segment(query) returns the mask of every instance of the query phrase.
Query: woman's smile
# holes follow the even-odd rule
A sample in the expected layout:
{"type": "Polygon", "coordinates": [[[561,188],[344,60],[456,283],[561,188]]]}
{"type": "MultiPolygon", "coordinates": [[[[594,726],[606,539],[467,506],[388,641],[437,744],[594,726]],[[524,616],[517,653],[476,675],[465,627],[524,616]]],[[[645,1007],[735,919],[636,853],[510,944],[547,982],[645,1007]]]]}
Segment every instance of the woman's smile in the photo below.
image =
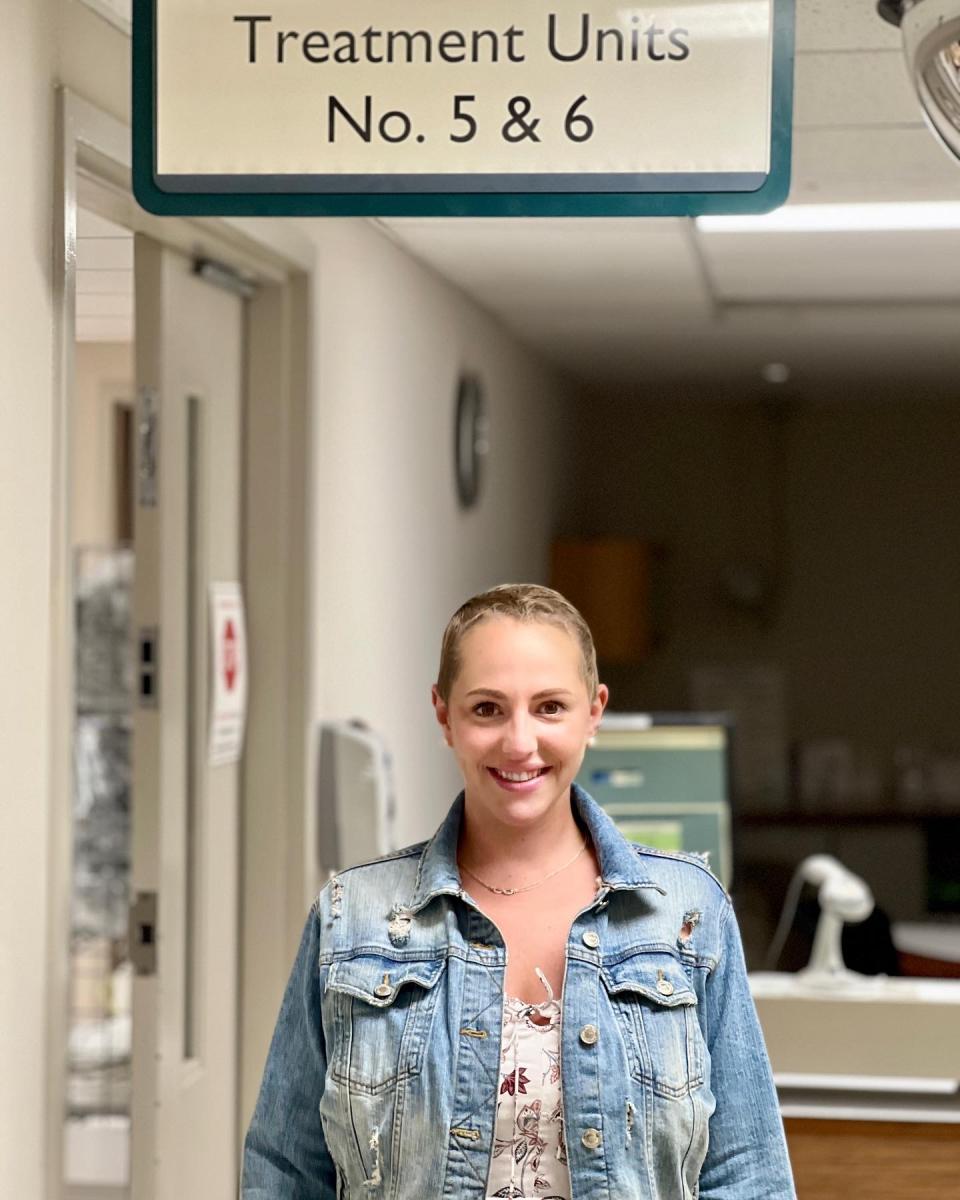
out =
{"type": "Polygon", "coordinates": [[[507,791],[517,793],[523,793],[535,790],[543,776],[551,770],[550,766],[546,766],[523,771],[511,771],[488,766],[487,771],[500,787],[507,791]]]}

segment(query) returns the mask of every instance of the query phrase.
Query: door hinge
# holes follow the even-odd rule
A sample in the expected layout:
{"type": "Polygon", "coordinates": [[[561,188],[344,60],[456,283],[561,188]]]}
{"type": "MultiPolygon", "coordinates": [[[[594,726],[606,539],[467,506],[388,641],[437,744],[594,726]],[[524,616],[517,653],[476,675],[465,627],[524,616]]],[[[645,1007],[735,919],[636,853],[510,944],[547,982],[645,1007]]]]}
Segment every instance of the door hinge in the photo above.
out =
{"type": "Polygon", "coordinates": [[[151,976],[156,974],[157,916],[157,892],[138,892],[129,912],[128,938],[129,942],[129,955],[135,974],[139,976],[151,976]]]}
{"type": "Polygon", "coordinates": [[[155,389],[144,387],[139,390],[137,402],[137,487],[138,503],[140,507],[151,508],[157,505],[158,456],[159,452],[159,429],[158,395],[155,389]]]}

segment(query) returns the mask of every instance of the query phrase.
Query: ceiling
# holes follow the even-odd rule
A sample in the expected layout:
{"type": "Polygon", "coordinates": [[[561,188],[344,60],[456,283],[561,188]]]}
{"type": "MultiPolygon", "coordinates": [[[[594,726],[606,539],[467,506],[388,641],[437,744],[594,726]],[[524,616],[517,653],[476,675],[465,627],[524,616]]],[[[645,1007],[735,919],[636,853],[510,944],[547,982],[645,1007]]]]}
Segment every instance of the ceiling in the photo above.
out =
{"type": "Polygon", "coordinates": [[[84,209],[78,209],[77,223],[76,298],[76,336],[79,341],[129,342],[133,340],[133,238],[130,231],[84,209]]]}
{"type": "MultiPolygon", "coordinates": [[[[773,361],[788,364],[794,381],[833,379],[946,379],[960,364],[960,231],[821,234],[704,233],[687,219],[388,219],[379,223],[393,238],[471,295],[546,359],[584,379],[609,384],[662,380],[744,383],[757,380],[761,365],[773,361]]],[[[926,129],[909,82],[897,30],[877,17],[874,0],[797,0],[797,42],[792,203],[960,200],[960,169],[926,129]]]]}
{"type": "MultiPolygon", "coordinates": [[[[856,380],[953,381],[960,363],[960,231],[845,233],[704,233],[687,219],[393,219],[377,222],[388,235],[470,295],[545,359],[582,379],[608,386],[678,380],[737,388],[756,383],[766,362],[786,363],[793,383],[856,380]]],[[[797,0],[797,44],[792,203],[960,200],[960,169],[927,131],[908,80],[897,31],[877,17],[874,0],[797,0]]],[[[82,212],[78,232],[78,335],[83,339],[126,340],[132,337],[132,243],[126,230],[82,212]]]]}

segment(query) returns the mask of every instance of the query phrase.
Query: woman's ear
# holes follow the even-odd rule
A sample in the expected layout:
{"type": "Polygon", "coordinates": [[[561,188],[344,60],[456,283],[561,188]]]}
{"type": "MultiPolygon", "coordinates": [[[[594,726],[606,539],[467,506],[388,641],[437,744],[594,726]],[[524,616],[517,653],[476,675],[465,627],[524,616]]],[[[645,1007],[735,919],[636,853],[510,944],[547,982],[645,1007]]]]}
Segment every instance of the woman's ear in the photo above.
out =
{"type": "Polygon", "coordinates": [[[609,690],[607,685],[600,683],[598,687],[596,696],[591,704],[590,713],[591,721],[590,738],[595,735],[600,723],[609,698],[609,690]]]}
{"type": "Polygon", "coordinates": [[[434,707],[436,719],[443,729],[444,740],[448,746],[452,746],[452,736],[449,724],[449,708],[447,704],[440,695],[436,683],[432,687],[432,702],[434,707]]]}

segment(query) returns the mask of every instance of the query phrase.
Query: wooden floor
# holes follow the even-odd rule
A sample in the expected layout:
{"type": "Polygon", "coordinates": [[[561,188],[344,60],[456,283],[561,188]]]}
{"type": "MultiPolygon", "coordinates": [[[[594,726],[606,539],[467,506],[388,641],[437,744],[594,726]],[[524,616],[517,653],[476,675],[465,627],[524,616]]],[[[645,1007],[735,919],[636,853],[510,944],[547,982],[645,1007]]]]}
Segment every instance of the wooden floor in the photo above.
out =
{"type": "Polygon", "coordinates": [[[786,1119],[785,1126],[799,1200],[944,1200],[948,1197],[960,1197],[960,1125],[786,1119]]]}

